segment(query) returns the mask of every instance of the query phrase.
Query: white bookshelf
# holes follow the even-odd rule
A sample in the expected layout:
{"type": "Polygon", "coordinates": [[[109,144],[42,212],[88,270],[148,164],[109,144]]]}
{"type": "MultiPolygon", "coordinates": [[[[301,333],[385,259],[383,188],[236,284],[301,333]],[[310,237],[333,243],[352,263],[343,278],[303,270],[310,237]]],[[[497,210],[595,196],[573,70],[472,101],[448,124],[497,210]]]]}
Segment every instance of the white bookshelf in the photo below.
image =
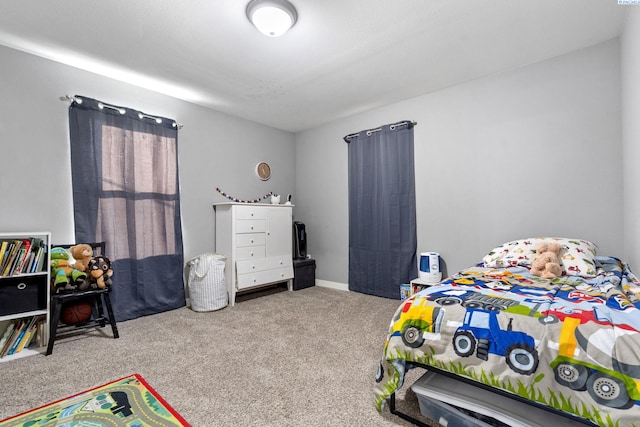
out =
{"type": "MultiPolygon", "coordinates": [[[[29,345],[18,352],[0,358],[0,363],[34,355],[44,353],[46,349],[50,325],[50,266],[49,262],[51,236],[49,232],[13,232],[9,233],[0,233],[0,243],[6,241],[40,239],[45,252],[41,267],[38,271],[30,272],[23,272],[4,276],[4,271],[0,271],[0,340],[12,323],[17,323],[21,320],[27,320],[40,315],[44,320],[44,326],[40,331],[42,335],[40,339],[34,338],[29,345]]],[[[34,248],[30,247],[30,251],[34,248]]]]}

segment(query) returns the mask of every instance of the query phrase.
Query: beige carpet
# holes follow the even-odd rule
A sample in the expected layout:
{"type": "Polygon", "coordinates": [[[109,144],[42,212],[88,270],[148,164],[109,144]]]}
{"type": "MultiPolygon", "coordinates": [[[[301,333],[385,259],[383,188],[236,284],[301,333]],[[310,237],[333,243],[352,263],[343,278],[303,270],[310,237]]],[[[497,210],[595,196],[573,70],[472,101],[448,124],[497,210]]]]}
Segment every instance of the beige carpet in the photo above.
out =
{"type": "MultiPolygon", "coordinates": [[[[382,414],[376,411],[373,401],[373,383],[389,323],[399,301],[317,287],[291,292],[280,289],[255,296],[246,296],[235,306],[213,312],[197,313],[185,308],[119,323],[120,339],[112,340],[110,328],[93,330],[57,341],[52,356],[35,356],[0,364],[0,419],[134,373],[140,373],[192,426],[407,426],[411,424],[389,413],[388,405],[382,414]]],[[[406,385],[398,395],[398,407],[415,416],[419,413],[416,397],[406,385]]],[[[423,373],[416,369],[407,376],[409,384],[423,373]]]]}

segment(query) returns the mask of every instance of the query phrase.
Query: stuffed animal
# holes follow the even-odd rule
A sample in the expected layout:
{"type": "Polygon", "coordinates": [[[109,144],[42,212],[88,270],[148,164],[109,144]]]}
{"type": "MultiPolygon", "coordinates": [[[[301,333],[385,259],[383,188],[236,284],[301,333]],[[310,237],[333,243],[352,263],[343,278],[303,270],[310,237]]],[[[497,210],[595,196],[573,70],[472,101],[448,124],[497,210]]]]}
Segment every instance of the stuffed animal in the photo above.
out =
{"type": "Polygon", "coordinates": [[[86,288],[103,289],[112,284],[111,278],[113,274],[113,270],[111,270],[111,262],[107,257],[101,255],[95,256],[89,261],[88,271],[89,277],[89,283],[86,288]]]}
{"type": "Polygon", "coordinates": [[[50,259],[51,257],[51,272],[54,282],[55,293],[60,293],[66,291],[73,291],[84,284],[87,274],[84,272],[74,268],[69,262],[70,256],[69,252],[65,249],[60,247],[55,247],[51,249],[50,259]]]}
{"type": "Polygon", "coordinates": [[[560,265],[560,260],[559,255],[561,248],[560,244],[555,242],[540,242],[536,248],[536,256],[532,262],[530,270],[531,274],[547,279],[553,279],[562,275],[562,268],[560,265]]]}
{"type": "Polygon", "coordinates": [[[78,270],[83,272],[87,272],[90,259],[93,257],[93,251],[92,247],[88,244],[77,244],[69,248],[69,252],[75,261],[73,267],[78,270]]]}

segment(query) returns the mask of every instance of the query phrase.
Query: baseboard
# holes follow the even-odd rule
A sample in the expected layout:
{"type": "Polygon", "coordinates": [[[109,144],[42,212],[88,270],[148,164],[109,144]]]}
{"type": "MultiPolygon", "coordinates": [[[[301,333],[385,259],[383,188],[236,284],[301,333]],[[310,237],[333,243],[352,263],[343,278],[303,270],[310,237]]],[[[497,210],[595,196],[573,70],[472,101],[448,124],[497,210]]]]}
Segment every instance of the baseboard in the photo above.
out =
{"type": "Polygon", "coordinates": [[[348,284],[344,283],[321,280],[316,279],[315,281],[315,285],[319,287],[324,287],[339,290],[345,291],[349,291],[348,284]]]}

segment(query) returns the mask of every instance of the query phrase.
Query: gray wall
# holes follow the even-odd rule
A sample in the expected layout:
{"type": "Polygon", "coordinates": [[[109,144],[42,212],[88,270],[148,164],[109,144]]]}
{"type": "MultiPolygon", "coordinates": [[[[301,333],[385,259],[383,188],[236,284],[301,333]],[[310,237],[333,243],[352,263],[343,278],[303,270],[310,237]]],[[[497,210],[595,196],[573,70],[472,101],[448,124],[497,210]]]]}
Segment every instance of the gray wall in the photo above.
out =
{"type": "Polygon", "coordinates": [[[617,39],[584,50],[449,88],[338,121],[296,135],[296,216],[306,223],[310,253],[317,261],[317,279],[346,284],[348,277],[347,147],[341,138],[346,134],[405,119],[417,121],[415,144],[418,239],[418,251],[439,251],[451,274],[477,262],[494,246],[513,239],[544,235],[582,238],[598,243],[601,254],[623,256],[621,108],[619,43],[617,39]]]}
{"type": "Polygon", "coordinates": [[[638,192],[640,180],[640,169],[637,164],[640,157],[640,8],[630,6],[627,10],[624,30],[621,40],[622,96],[623,113],[622,118],[623,142],[624,198],[624,212],[625,250],[626,256],[635,272],[640,273],[640,196],[638,192]]]}
{"type": "Polygon", "coordinates": [[[294,191],[294,138],[292,134],[226,115],[147,90],[35,56],[0,46],[0,195],[0,231],[51,231],[54,243],[74,242],[68,126],[68,104],[58,100],[61,95],[77,94],[175,119],[185,125],[179,132],[179,158],[185,257],[189,259],[197,254],[215,249],[215,236],[213,203],[227,200],[215,191],[217,186],[239,198],[252,199],[271,191],[287,194],[294,191]],[[270,161],[273,171],[271,180],[262,183],[254,174],[255,164],[262,160],[270,161]]]}
{"type": "Polygon", "coordinates": [[[621,70],[624,76],[624,92],[638,94],[638,83],[630,75],[638,75],[638,12],[633,11],[622,46],[615,40],[570,54],[397,103],[295,135],[205,109],[186,102],[0,46],[0,182],[2,231],[50,230],[55,242],[73,241],[72,209],[66,104],[58,100],[62,94],[79,94],[177,119],[185,127],[179,132],[181,189],[186,258],[214,249],[213,203],[226,200],[215,191],[215,186],[241,198],[254,198],[269,191],[294,194],[294,218],[308,224],[309,252],[317,261],[317,279],[346,284],[348,275],[347,188],[347,148],[341,137],[355,131],[405,119],[418,121],[415,131],[419,251],[440,251],[451,274],[477,261],[495,245],[511,239],[543,234],[586,238],[599,244],[601,253],[638,258],[637,239],[627,238],[623,247],[623,187],[626,205],[625,234],[632,237],[640,232],[634,165],[640,131],[630,118],[640,113],[637,98],[625,96],[625,180],[622,176],[621,70]],[[261,160],[272,162],[272,180],[261,183],[253,174],[254,165],[261,160]]]}

